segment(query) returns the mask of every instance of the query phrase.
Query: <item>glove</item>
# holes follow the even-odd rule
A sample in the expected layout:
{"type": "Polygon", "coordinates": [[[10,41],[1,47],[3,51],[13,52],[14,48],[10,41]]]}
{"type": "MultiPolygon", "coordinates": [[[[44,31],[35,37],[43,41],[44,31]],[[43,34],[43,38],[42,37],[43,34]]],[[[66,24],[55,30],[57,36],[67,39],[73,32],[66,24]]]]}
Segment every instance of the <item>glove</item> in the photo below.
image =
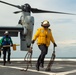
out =
{"type": "Polygon", "coordinates": [[[32,40],[31,43],[34,44],[35,40],[32,40]]]}
{"type": "Polygon", "coordinates": [[[57,44],[55,43],[53,43],[54,47],[57,47],[57,44]]]}

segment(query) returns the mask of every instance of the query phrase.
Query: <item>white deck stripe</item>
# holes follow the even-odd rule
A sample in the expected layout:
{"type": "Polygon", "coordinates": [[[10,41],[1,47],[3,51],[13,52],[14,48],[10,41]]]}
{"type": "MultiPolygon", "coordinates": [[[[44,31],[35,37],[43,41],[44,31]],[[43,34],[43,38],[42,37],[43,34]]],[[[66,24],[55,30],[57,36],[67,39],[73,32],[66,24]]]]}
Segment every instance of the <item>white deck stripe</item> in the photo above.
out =
{"type": "MultiPolygon", "coordinates": [[[[76,61],[76,59],[55,59],[55,61],[76,61]]],[[[11,61],[24,61],[24,59],[11,59],[11,61]]],[[[32,59],[32,61],[37,61],[37,59],[32,59]]],[[[49,61],[51,59],[45,59],[45,61],[49,61]]],[[[0,61],[3,61],[3,59],[0,59],[0,61]]]]}
{"type": "Polygon", "coordinates": [[[58,73],[55,75],[64,75],[72,73],[76,73],[76,70],[72,70],[73,71],[62,72],[63,73],[58,73]]]}
{"type": "MultiPolygon", "coordinates": [[[[27,70],[29,71],[40,73],[52,75],[57,75],[54,73],[46,72],[40,71],[29,69],[27,70]]],[[[0,65],[0,67],[4,67],[16,69],[22,70],[22,69],[26,70],[25,68],[17,67],[8,66],[4,66],[0,65]]]]}

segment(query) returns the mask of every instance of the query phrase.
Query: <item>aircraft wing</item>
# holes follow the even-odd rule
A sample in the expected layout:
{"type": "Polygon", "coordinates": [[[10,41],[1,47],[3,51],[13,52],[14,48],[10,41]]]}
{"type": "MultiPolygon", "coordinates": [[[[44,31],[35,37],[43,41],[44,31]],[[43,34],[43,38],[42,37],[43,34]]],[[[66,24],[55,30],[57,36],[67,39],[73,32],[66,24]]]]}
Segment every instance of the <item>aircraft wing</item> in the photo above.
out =
{"type": "Polygon", "coordinates": [[[0,26],[0,37],[3,36],[5,31],[9,31],[9,35],[13,37],[17,37],[18,36],[18,32],[21,32],[25,29],[21,26],[0,26]]]}
{"type": "Polygon", "coordinates": [[[10,36],[13,37],[18,37],[18,32],[20,32],[20,50],[23,51],[27,51],[28,50],[27,46],[26,42],[27,43],[26,39],[25,38],[22,34],[24,30],[24,27],[22,26],[0,26],[0,37],[4,36],[4,32],[7,31],[8,31],[10,36]]]}

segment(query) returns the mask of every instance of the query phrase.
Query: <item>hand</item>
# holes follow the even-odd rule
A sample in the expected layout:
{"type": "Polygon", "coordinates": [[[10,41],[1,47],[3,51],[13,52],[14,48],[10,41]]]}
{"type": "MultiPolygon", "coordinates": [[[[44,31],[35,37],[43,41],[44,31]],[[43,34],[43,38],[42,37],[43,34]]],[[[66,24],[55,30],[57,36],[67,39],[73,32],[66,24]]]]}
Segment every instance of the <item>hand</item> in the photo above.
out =
{"type": "Polygon", "coordinates": [[[57,44],[55,43],[53,43],[55,48],[56,46],[57,48],[57,44]]]}
{"type": "Polygon", "coordinates": [[[30,47],[28,51],[30,53],[32,53],[32,47],[30,47]]]}
{"type": "Polygon", "coordinates": [[[30,47],[30,49],[33,49],[33,47],[30,47]]]}
{"type": "Polygon", "coordinates": [[[34,44],[35,40],[32,40],[31,43],[34,44]]]}
{"type": "Polygon", "coordinates": [[[13,46],[13,44],[10,45],[13,46]]]}

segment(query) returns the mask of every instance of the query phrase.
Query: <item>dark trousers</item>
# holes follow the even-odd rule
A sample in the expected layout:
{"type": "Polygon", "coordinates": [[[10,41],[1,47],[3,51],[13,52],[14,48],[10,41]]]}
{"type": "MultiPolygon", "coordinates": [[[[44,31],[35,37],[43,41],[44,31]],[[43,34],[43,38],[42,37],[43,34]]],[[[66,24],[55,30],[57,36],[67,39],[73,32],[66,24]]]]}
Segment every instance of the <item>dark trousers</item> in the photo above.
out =
{"type": "Polygon", "coordinates": [[[44,60],[45,56],[46,55],[48,51],[48,47],[44,44],[40,45],[38,45],[38,46],[41,51],[41,52],[38,58],[37,62],[37,66],[40,66],[41,63],[44,64],[44,60]]]}
{"type": "Polygon", "coordinates": [[[10,58],[11,52],[10,47],[4,47],[3,50],[3,60],[5,64],[6,60],[6,54],[8,53],[7,61],[10,62],[10,58]]]}

